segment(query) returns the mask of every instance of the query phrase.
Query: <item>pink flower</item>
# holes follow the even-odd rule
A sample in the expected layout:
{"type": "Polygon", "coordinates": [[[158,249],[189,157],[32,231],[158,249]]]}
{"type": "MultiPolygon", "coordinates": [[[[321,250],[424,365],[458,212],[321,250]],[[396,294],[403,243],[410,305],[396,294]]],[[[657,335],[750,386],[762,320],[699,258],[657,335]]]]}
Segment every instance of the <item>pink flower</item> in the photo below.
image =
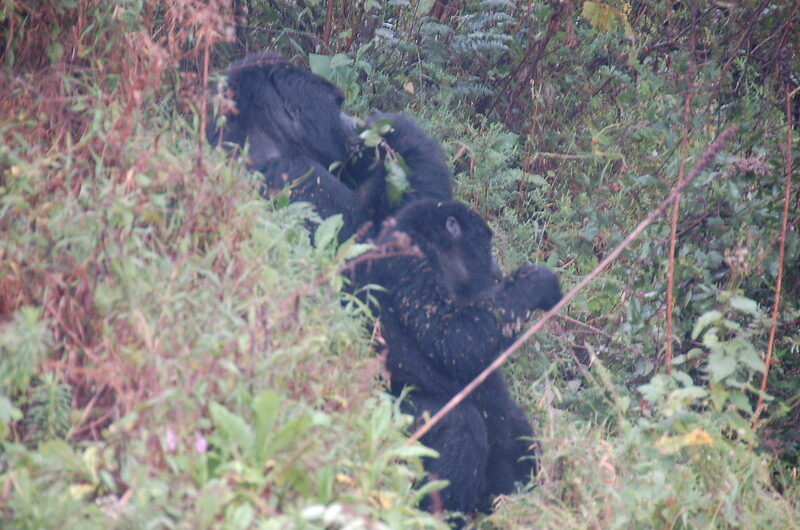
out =
{"type": "Polygon", "coordinates": [[[175,434],[173,430],[168,428],[165,435],[165,444],[167,452],[173,452],[177,449],[178,441],[177,435],[175,434]]]}
{"type": "Polygon", "coordinates": [[[197,452],[202,453],[206,452],[207,448],[208,448],[208,444],[205,438],[200,434],[195,434],[195,448],[197,452]]]}

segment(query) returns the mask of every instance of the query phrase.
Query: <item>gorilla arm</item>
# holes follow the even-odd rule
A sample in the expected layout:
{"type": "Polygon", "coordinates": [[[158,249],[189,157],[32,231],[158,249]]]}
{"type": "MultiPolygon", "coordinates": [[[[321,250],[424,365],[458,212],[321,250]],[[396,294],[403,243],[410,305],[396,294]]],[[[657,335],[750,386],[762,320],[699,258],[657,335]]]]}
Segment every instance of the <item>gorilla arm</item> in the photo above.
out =
{"type": "Polygon", "coordinates": [[[344,223],[339,233],[340,243],[353,235],[363,223],[367,222],[366,216],[359,207],[358,201],[353,191],[335,177],[318,163],[304,156],[281,158],[266,162],[255,168],[264,175],[264,181],[260,193],[266,197],[289,186],[292,202],[307,202],[314,206],[315,210],[323,219],[336,214],[342,214],[344,223]]]}

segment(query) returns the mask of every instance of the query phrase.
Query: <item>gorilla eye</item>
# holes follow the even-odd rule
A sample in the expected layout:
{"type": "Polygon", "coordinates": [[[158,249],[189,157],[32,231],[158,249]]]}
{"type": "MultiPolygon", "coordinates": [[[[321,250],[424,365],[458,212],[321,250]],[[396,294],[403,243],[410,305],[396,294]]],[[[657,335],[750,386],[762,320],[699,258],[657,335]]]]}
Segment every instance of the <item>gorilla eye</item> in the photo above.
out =
{"type": "Polygon", "coordinates": [[[455,217],[451,216],[446,219],[446,228],[448,232],[453,239],[459,239],[462,233],[460,224],[455,217]]]}

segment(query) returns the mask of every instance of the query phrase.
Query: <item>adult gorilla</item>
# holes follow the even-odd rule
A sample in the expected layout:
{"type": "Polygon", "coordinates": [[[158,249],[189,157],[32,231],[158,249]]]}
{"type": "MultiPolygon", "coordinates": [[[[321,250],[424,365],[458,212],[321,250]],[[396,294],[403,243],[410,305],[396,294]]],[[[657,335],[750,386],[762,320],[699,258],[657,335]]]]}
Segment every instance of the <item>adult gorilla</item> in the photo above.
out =
{"type": "Polygon", "coordinates": [[[208,140],[213,145],[228,143],[240,147],[248,146],[249,166],[265,175],[262,194],[266,195],[290,185],[292,200],[312,203],[322,218],[339,213],[345,218],[339,240],[348,239],[365,221],[372,221],[373,233],[377,233],[383,220],[409,202],[422,197],[444,200],[452,198],[449,172],[440,147],[407,117],[395,114],[378,114],[367,120],[367,127],[388,123],[390,127],[376,147],[370,148],[356,135],[354,121],[340,112],[344,97],[339,89],[323,78],[294,65],[278,54],[267,52],[250,55],[230,65],[225,71],[225,94],[236,106],[219,109],[224,118],[219,124],[210,124],[206,131],[208,140]],[[387,164],[397,164],[398,154],[407,169],[407,186],[399,188],[399,197],[387,184],[387,164]],[[339,163],[335,175],[329,170],[334,163],[339,163]]]}

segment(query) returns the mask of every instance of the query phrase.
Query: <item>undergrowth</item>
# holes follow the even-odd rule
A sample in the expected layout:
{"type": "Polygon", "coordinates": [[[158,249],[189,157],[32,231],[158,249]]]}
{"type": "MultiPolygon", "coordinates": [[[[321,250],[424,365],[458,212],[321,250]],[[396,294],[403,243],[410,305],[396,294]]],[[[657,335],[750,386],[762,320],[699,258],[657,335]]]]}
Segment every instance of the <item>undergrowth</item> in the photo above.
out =
{"type": "Polygon", "coordinates": [[[556,268],[567,288],[592,269],[666,194],[678,175],[684,100],[692,90],[686,167],[690,167],[720,131],[737,122],[741,131],[682,198],[677,240],[674,357],[667,362],[664,327],[669,227],[658,222],[505,367],[513,393],[532,419],[541,449],[539,476],[473,524],[480,528],[800,528],[797,435],[800,357],[796,181],[791,192],[785,263],[779,263],[780,215],[787,148],[797,168],[797,138],[787,147],[786,128],[800,107],[796,91],[786,112],[779,102],[797,86],[797,8],[792,2],[521,2],[474,0],[458,2],[187,2],[7,4],[0,8],[3,92],[0,96],[0,523],[3,528],[443,528],[438,518],[419,510],[422,445],[404,446],[410,421],[382,391],[382,365],[370,340],[371,314],[344,290],[339,270],[359,249],[352,243],[336,246],[336,218],[308,231],[309,207],[256,195],[257,176],[202,143],[205,69],[216,70],[250,50],[276,49],[342,86],[349,111],[363,117],[374,109],[409,112],[441,143],[454,172],[457,196],[485,217],[494,230],[496,256],[506,271],[528,261],[556,268]],[[785,275],[772,364],[764,365],[778,267],[785,275]],[[766,392],[758,385],[766,367],[770,370],[766,392]],[[758,397],[767,403],[754,427],[758,397]]]}

